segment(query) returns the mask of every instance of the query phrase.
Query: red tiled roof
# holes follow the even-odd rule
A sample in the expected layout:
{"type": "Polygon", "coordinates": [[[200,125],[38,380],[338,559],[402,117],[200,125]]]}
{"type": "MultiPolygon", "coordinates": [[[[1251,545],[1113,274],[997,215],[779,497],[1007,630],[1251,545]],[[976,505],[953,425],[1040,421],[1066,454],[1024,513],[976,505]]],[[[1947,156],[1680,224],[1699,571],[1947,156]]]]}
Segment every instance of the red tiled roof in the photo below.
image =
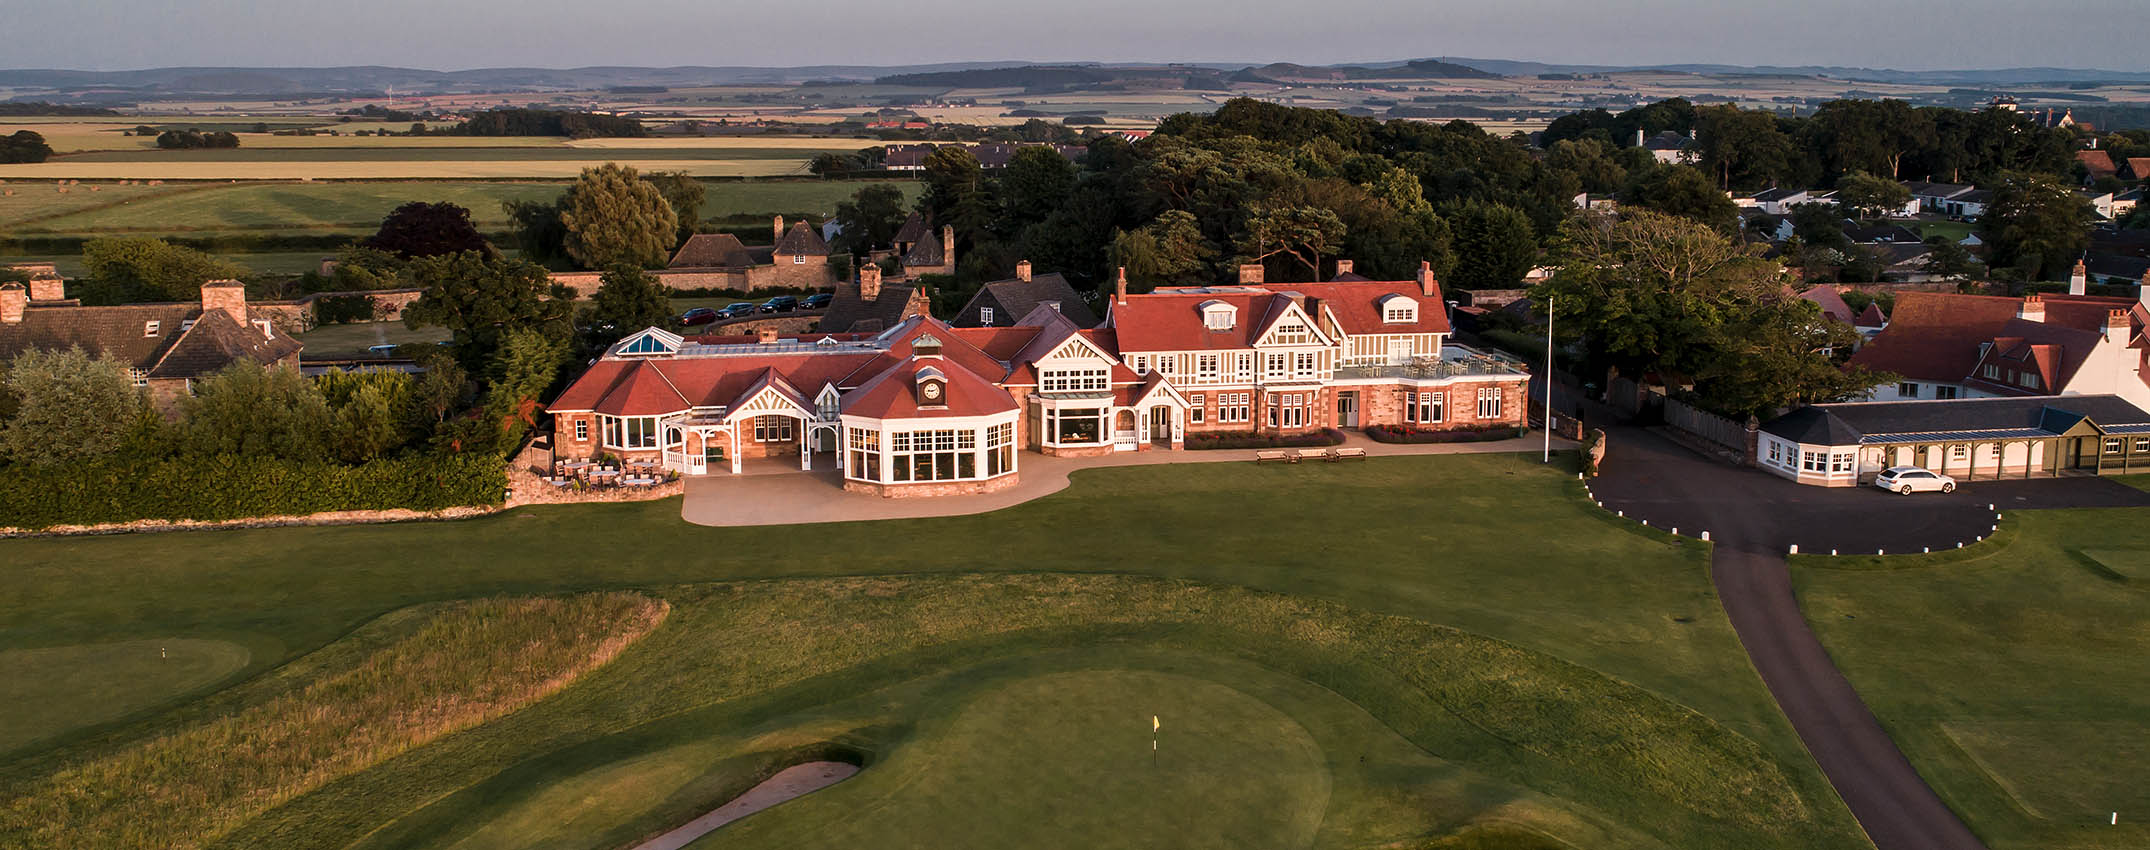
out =
{"type": "Polygon", "coordinates": [[[996,359],[1004,361],[1013,360],[1017,352],[1038,335],[1040,328],[1035,326],[1015,326],[1017,327],[950,328],[953,338],[959,338],[996,359]]]}
{"type": "Polygon", "coordinates": [[[1346,334],[1447,333],[1452,331],[1438,288],[1432,296],[1424,295],[1415,281],[1330,282],[1322,283],[1279,283],[1246,285],[1262,292],[1231,292],[1235,287],[1216,287],[1216,291],[1164,291],[1129,296],[1126,302],[1113,304],[1112,329],[1118,336],[1118,351],[1177,351],[1246,348],[1281,316],[1292,299],[1284,293],[1298,293],[1306,298],[1305,310],[1318,321],[1324,307],[1346,334]],[[1200,305],[1212,300],[1230,304],[1239,311],[1233,329],[1210,332],[1203,322],[1200,305]],[[1411,323],[1385,323],[1381,301],[1391,294],[1409,297],[1418,304],[1418,321],[1411,323]]]}
{"type": "Polygon", "coordinates": [[[1869,328],[1877,328],[1884,327],[1888,320],[1881,310],[1877,302],[1869,302],[1862,312],[1858,315],[1853,323],[1856,327],[1869,328]]]}
{"type": "Polygon", "coordinates": [[[2049,395],[2065,389],[2088,355],[2102,338],[2102,332],[2012,318],[1994,339],[1987,353],[1964,383],[1989,392],[2016,395],[2049,395]],[[2011,373],[2017,371],[2034,371],[2040,376],[2041,386],[2033,388],[2022,387],[2011,373]],[[1982,376],[1985,365],[1996,365],[2002,369],[2002,379],[1992,381],[1982,376]]]}
{"type": "Polygon", "coordinates": [[[1799,294],[1799,298],[1815,303],[1820,307],[1824,315],[1836,321],[1850,324],[1857,318],[1836,288],[1830,285],[1817,285],[1799,294]]]}
{"type": "Polygon", "coordinates": [[[2107,151],[2100,150],[2077,151],[2076,158],[2093,177],[2110,176],[2117,172],[2117,166],[2107,151]]]}
{"type": "Polygon", "coordinates": [[[1309,297],[1308,311],[1318,316],[1320,307],[1326,307],[1345,333],[1356,335],[1412,333],[1452,333],[1438,284],[1431,296],[1423,294],[1416,281],[1388,281],[1336,282],[1326,283],[1264,284],[1268,288],[1278,292],[1295,291],[1309,297]],[[1383,302],[1391,294],[1409,297],[1418,304],[1416,323],[1390,323],[1385,321],[1383,302]]]}
{"type": "Polygon", "coordinates": [[[844,413],[879,419],[944,418],[978,416],[1015,410],[1018,406],[1008,392],[990,381],[946,359],[911,357],[873,378],[845,399],[844,413]],[[914,391],[917,373],[928,366],[937,370],[946,378],[945,406],[925,408],[918,406],[914,391]]]}
{"type": "MultiPolygon", "coordinates": [[[[1887,328],[1851,357],[1849,363],[1920,380],[1959,382],[1974,375],[1980,362],[1980,346],[2008,334],[2023,299],[1989,296],[1907,292],[1899,295],[1887,328]]],[[[2128,309],[2138,334],[2146,315],[2132,299],[2085,296],[2046,295],[2042,297],[2045,311],[2044,326],[2102,334],[2109,310],[2128,309]]]]}

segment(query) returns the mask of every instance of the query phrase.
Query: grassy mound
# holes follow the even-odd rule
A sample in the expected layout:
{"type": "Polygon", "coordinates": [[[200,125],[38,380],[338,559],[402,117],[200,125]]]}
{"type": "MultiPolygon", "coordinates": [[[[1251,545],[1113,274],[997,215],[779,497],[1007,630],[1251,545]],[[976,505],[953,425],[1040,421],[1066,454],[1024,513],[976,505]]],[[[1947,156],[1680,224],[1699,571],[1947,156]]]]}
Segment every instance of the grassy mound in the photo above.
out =
{"type": "Polygon", "coordinates": [[[13,792],[0,812],[0,834],[33,846],[62,846],[83,835],[97,835],[101,847],[202,847],[252,816],[348,773],[360,771],[447,734],[486,722],[536,701],[607,661],[662,620],[667,609],[661,602],[630,594],[603,594],[563,599],[492,600],[450,604],[412,636],[375,654],[356,669],[318,681],[294,694],[52,774],[13,792]]]}

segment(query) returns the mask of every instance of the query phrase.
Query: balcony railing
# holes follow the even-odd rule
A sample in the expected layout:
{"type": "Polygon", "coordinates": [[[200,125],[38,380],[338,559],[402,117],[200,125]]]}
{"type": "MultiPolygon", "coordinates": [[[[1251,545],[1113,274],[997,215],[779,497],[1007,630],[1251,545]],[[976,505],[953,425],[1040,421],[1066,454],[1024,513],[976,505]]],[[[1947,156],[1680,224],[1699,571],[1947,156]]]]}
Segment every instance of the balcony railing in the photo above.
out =
{"type": "Polygon", "coordinates": [[[1422,357],[1399,363],[1372,363],[1340,366],[1336,371],[1336,378],[1340,380],[1383,378],[1434,380],[1462,377],[1511,376],[1527,375],[1528,371],[1520,361],[1505,356],[1485,353],[1461,346],[1452,344],[1444,347],[1441,357],[1422,357]]]}

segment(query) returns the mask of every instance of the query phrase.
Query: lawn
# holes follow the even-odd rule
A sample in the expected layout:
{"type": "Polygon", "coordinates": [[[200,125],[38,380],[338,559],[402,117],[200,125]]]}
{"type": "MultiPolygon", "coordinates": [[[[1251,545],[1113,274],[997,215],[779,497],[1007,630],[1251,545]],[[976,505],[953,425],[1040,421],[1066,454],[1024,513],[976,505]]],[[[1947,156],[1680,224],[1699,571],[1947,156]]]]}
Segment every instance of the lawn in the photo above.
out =
{"type": "MultiPolygon", "coordinates": [[[[705,811],[787,761],[841,749],[868,764],[857,778],[709,836],[706,846],[1053,846],[1359,846],[1451,838],[1455,846],[1858,847],[1862,841],[1754,675],[1709,589],[1705,547],[1632,531],[1583,502],[1572,478],[1517,455],[1380,458],[1354,467],[1165,466],[1084,471],[1069,490],[1007,511],[969,517],[780,528],[701,528],[680,522],[677,502],[524,508],[474,521],[0,542],[13,570],[0,610],[0,650],[170,636],[214,636],[254,647],[247,671],[299,683],[369,633],[361,626],[410,605],[497,595],[631,588],[671,603],[665,626],[560,695],[330,783],[240,825],[227,846],[614,847],[705,811]],[[1164,720],[1156,766],[1144,739],[1151,714],[1164,720]]],[[[91,723],[0,757],[0,787],[14,788],[68,764],[250,705],[244,687],[115,722],[91,723]]],[[[33,708],[0,704],[0,726],[33,708]]]]}
{"type": "Polygon", "coordinates": [[[1967,555],[1848,560],[1802,558],[1794,571],[1802,606],[1833,657],[1923,775],[1993,848],[2139,848],[2150,844],[2150,679],[2150,530],[2139,511],[2107,509],[2009,513],[2002,535],[1967,555]]]}
{"type": "Polygon", "coordinates": [[[1938,220],[1919,222],[1915,227],[1922,239],[1938,235],[1943,235],[1954,241],[1960,241],[1977,231],[1977,223],[1938,220]]]}
{"type": "Polygon", "coordinates": [[[347,323],[322,325],[298,335],[298,339],[304,346],[303,356],[308,359],[368,356],[370,347],[379,344],[420,345],[449,340],[450,334],[445,329],[430,326],[412,329],[400,321],[347,323]]]}
{"type": "MultiPolygon", "coordinates": [[[[23,205],[9,230],[23,235],[186,234],[253,232],[372,232],[386,214],[400,204],[414,200],[451,202],[467,207],[482,230],[495,231],[510,226],[500,204],[506,200],[543,201],[557,198],[566,188],[561,182],[388,181],[384,182],[313,183],[275,182],[238,184],[167,193],[53,215],[40,214],[35,206],[23,205]]],[[[826,216],[870,181],[731,181],[707,183],[702,213],[705,219],[778,213],[826,216]]],[[[906,181],[893,183],[915,197],[919,184],[906,181]]],[[[0,217],[10,209],[0,202],[0,217]]]]}

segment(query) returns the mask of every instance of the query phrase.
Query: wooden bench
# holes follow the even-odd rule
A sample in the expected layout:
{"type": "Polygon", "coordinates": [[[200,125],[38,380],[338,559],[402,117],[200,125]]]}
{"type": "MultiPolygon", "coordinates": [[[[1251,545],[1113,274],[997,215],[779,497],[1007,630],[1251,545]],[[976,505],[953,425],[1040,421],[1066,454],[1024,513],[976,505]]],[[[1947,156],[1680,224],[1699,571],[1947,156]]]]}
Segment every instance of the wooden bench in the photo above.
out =
{"type": "Polygon", "coordinates": [[[1324,451],[1323,455],[1325,460],[1332,462],[1336,462],[1347,459],[1365,460],[1368,456],[1364,448],[1354,447],[1345,447],[1341,448],[1331,448],[1324,451]]]}
{"type": "Polygon", "coordinates": [[[1255,462],[1260,463],[1273,461],[1291,463],[1295,463],[1299,460],[1298,453],[1284,450],[1256,450],[1255,455],[1255,462]]]}

